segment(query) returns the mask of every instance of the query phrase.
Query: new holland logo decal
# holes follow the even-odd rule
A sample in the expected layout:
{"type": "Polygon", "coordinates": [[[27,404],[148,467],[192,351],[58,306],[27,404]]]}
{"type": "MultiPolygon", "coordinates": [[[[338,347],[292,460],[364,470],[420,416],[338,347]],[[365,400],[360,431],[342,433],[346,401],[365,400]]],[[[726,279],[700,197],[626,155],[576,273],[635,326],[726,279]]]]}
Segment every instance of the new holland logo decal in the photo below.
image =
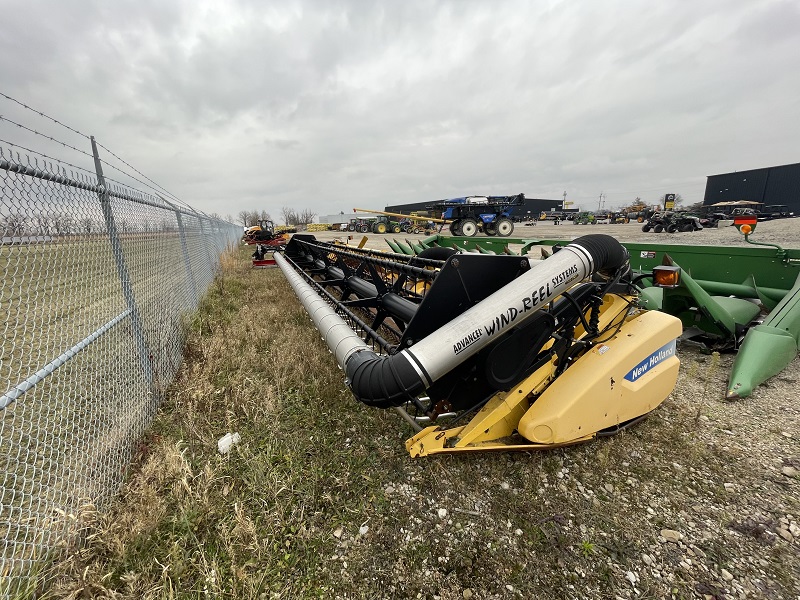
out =
{"type": "Polygon", "coordinates": [[[623,377],[630,382],[636,381],[647,374],[657,365],[663,361],[675,355],[676,351],[676,339],[658,349],[639,363],[623,377]]]}

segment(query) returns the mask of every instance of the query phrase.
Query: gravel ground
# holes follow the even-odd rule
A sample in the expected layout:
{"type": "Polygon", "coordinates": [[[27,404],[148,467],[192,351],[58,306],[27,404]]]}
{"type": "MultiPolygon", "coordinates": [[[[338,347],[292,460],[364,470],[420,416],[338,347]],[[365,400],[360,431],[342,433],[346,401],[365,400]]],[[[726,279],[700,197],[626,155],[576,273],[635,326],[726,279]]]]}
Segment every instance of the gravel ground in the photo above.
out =
{"type": "MultiPolygon", "coordinates": [[[[422,539],[435,549],[435,562],[469,560],[464,551],[480,542],[480,518],[487,504],[501,504],[505,495],[532,494],[557,514],[536,525],[559,552],[559,539],[566,539],[564,557],[541,565],[525,564],[530,573],[516,584],[505,582],[502,567],[493,585],[439,587],[433,598],[495,598],[530,597],[530,590],[561,590],[559,597],[604,598],[800,598],[800,410],[797,399],[800,364],[799,359],[744,400],[726,402],[723,396],[734,355],[708,354],[695,346],[680,345],[681,375],[673,393],[644,425],[627,434],[578,451],[556,452],[544,462],[547,467],[531,485],[529,468],[519,480],[512,465],[506,481],[478,481],[466,495],[420,491],[411,472],[407,483],[389,486],[385,495],[398,505],[428,502],[431,514],[430,522],[411,520],[402,531],[410,545],[422,539]],[[572,554],[583,554],[585,565],[572,554]]],[[[623,241],[739,246],[747,244],[735,227],[671,234],[643,233],[639,224],[582,226],[543,222],[533,226],[518,226],[513,237],[568,240],[590,233],[607,233],[623,241]]],[[[800,220],[790,219],[759,223],[754,240],[800,249],[800,220]]],[[[523,514],[512,508],[508,522],[494,525],[507,530],[504,550],[508,562],[525,561],[525,540],[530,534],[523,514]]],[[[315,235],[321,240],[343,236],[329,232],[315,235]]],[[[369,246],[380,247],[381,236],[370,236],[369,246]]],[[[438,572],[434,563],[425,570],[428,575],[438,572]]],[[[399,234],[398,239],[423,238],[399,234]]]]}

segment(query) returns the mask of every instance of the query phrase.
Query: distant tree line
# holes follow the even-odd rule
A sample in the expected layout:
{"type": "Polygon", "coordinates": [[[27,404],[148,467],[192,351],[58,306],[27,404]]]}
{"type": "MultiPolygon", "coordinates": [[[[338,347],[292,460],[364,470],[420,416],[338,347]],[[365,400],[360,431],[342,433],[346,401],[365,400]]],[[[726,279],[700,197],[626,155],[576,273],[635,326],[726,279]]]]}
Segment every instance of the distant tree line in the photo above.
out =
{"type": "MultiPolygon", "coordinates": [[[[308,209],[304,209],[300,211],[296,211],[289,207],[281,207],[280,215],[283,220],[280,224],[294,226],[311,224],[318,214],[308,209]]],[[[245,227],[250,227],[258,224],[258,220],[273,220],[269,212],[265,210],[260,211],[251,211],[243,210],[238,213],[238,221],[245,227]]]]}

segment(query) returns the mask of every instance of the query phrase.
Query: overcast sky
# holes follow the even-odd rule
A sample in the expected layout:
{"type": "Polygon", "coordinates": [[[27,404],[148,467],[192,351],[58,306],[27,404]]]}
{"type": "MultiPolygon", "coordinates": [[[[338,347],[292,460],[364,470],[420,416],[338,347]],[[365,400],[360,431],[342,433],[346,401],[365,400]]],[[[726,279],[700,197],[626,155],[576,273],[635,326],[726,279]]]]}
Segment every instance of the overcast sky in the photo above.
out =
{"type": "MultiPolygon", "coordinates": [[[[800,162],[800,4],[797,0],[523,1],[380,2],[364,0],[277,1],[63,0],[0,0],[0,91],[96,139],[170,193],[204,212],[235,216],[241,210],[267,210],[276,218],[285,206],[327,214],[474,194],[523,194],[535,198],[560,198],[565,191],[575,206],[596,210],[602,191],[606,207],[626,205],[637,196],[654,203],[667,192],[679,192],[689,203],[702,200],[707,175],[800,162]]],[[[0,96],[0,115],[89,152],[88,141],[0,96]]],[[[87,168],[92,166],[88,157],[0,121],[0,138],[87,168]]]]}

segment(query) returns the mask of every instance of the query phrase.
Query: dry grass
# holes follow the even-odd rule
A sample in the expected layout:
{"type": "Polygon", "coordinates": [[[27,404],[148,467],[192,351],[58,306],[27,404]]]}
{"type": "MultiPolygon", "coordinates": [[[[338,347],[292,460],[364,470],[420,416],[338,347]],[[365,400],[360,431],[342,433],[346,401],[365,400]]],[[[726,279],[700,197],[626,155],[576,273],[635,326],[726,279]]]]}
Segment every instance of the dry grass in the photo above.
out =
{"type": "Polygon", "coordinates": [[[42,596],[56,598],[503,598],[720,598],[737,597],[792,598],[800,594],[798,546],[774,535],[782,517],[800,515],[796,482],[775,471],[775,460],[798,460],[797,434],[798,412],[791,412],[796,382],[773,382],[774,401],[758,397],[736,406],[719,401],[731,360],[682,348],[682,383],[660,409],[644,423],[613,438],[578,447],[542,453],[446,456],[412,462],[401,444],[411,433],[394,413],[371,410],[357,404],[343,385],[343,377],[279,270],[253,270],[245,250],[223,262],[223,273],[189,325],[187,358],[149,434],[142,441],[124,489],[111,511],[88,518],[82,544],[54,566],[55,582],[42,596]],[[229,431],[240,432],[242,442],[224,457],[217,452],[216,440],[229,431]],[[660,530],[676,529],[685,535],[681,544],[664,543],[660,530]],[[783,407],[783,422],[771,414],[783,407]]]}

